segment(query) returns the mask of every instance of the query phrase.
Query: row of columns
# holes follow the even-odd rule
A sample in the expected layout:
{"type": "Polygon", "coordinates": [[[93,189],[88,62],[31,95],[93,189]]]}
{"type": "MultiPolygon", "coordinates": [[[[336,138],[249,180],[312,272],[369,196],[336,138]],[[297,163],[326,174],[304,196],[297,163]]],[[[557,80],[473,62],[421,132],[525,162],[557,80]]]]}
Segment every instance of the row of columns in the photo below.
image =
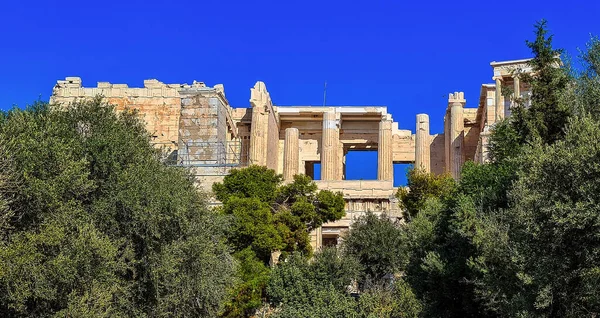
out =
{"type": "MultiPolygon", "coordinates": [[[[340,122],[337,114],[333,112],[324,112],[323,117],[322,142],[321,153],[321,180],[342,180],[342,165],[343,149],[340,142],[340,122]]],[[[378,152],[378,180],[385,181],[393,181],[393,152],[392,121],[389,115],[385,115],[379,123],[378,152]]],[[[292,180],[294,175],[299,173],[300,156],[299,149],[299,130],[296,128],[286,128],[285,133],[283,170],[284,180],[292,180]]],[[[429,132],[429,117],[425,114],[417,114],[416,150],[415,165],[426,172],[430,172],[430,148],[431,138],[429,132]]]]}
{"type": "MultiPolygon", "coordinates": [[[[449,95],[448,104],[449,111],[446,116],[445,130],[446,146],[446,169],[456,180],[460,177],[462,166],[464,162],[464,107],[466,103],[463,92],[456,92],[449,95]]],[[[321,180],[342,180],[341,170],[343,153],[341,153],[339,134],[339,121],[335,112],[326,112],[323,116],[323,126],[321,164],[321,180]]],[[[393,161],[392,120],[386,116],[379,122],[378,155],[378,180],[393,180],[393,161]]],[[[431,138],[429,131],[429,117],[425,114],[417,114],[415,142],[415,167],[430,173],[430,160],[431,154],[430,150],[431,138]]],[[[299,172],[298,132],[297,128],[288,128],[286,132],[284,162],[284,176],[285,180],[291,180],[294,174],[299,172]]],[[[504,119],[504,106],[502,102],[502,84],[500,78],[496,78],[496,121],[504,119]]],[[[516,97],[520,96],[520,79],[515,75],[514,80],[514,92],[516,97]]]]}
{"type": "MultiPolygon", "coordinates": [[[[497,122],[505,118],[505,106],[503,102],[502,93],[502,85],[503,79],[500,75],[496,77],[494,77],[495,81],[495,121],[497,122]]],[[[520,97],[521,93],[520,92],[520,79],[518,74],[512,75],[513,81],[513,106],[515,100],[520,97]]]]}
{"type": "MultiPolygon", "coordinates": [[[[448,108],[445,120],[446,168],[455,179],[459,178],[464,160],[464,107],[466,103],[463,92],[456,92],[449,95],[448,108]]],[[[343,148],[340,142],[340,121],[339,114],[331,111],[323,113],[323,124],[321,146],[321,180],[343,180],[343,148]]],[[[265,104],[270,101],[268,95],[263,87],[255,87],[253,93],[260,92],[261,98],[252,98],[253,105],[250,147],[250,164],[266,165],[268,120],[269,113],[265,104]]],[[[378,151],[378,180],[387,181],[393,180],[393,157],[392,120],[385,114],[379,124],[378,151]]],[[[430,173],[430,151],[431,137],[429,133],[429,117],[425,114],[417,114],[415,142],[415,167],[430,173]]],[[[299,144],[299,132],[297,128],[289,128],[285,130],[284,161],[283,171],[285,180],[292,180],[294,175],[299,173],[300,169],[299,144]]],[[[495,121],[503,120],[505,112],[502,96],[502,77],[496,77],[495,98],[495,121]]],[[[518,76],[514,76],[514,93],[515,99],[520,96],[520,81],[518,76]]]]}

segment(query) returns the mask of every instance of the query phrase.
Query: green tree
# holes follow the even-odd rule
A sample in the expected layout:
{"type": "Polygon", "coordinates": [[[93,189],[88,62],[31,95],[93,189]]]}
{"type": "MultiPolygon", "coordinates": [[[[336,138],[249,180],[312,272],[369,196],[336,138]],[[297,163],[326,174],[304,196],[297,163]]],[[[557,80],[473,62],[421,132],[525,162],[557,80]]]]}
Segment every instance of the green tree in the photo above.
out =
{"type": "Polygon", "coordinates": [[[371,318],[416,318],[421,316],[422,310],[421,302],[417,298],[409,284],[400,278],[395,281],[391,286],[375,286],[361,294],[357,305],[358,317],[371,318]]]}
{"type": "Polygon", "coordinates": [[[481,286],[483,295],[498,295],[503,297],[490,297],[490,303],[502,316],[519,315],[526,317],[590,317],[600,314],[600,295],[596,287],[600,277],[600,236],[600,216],[597,199],[600,195],[599,168],[598,161],[600,157],[600,126],[596,120],[588,117],[570,119],[565,138],[551,145],[537,144],[529,147],[519,159],[523,167],[518,173],[518,178],[510,195],[513,201],[512,206],[495,217],[480,239],[479,244],[486,261],[481,268],[484,275],[481,286]]]}
{"type": "Polygon", "coordinates": [[[6,207],[12,213],[3,215],[5,224],[0,244],[0,316],[93,316],[97,317],[166,316],[215,316],[230,285],[235,266],[225,241],[226,224],[222,217],[209,212],[203,195],[197,191],[192,178],[186,171],[163,165],[158,159],[158,153],[149,143],[150,138],[135,113],[126,111],[119,114],[100,99],[78,102],[67,109],[50,108],[47,104],[38,103],[24,110],[15,109],[3,114],[0,123],[0,143],[10,150],[10,157],[1,173],[9,173],[18,184],[12,191],[6,207]]]}
{"type": "Polygon", "coordinates": [[[392,220],[386,215],[377,216],[371,212],[368,212],[364,215],[355,220],[349,233],[344,237],[343,244],[344,253],[358,260],[362,267],[360,278],[360,283],[361,287],[368,287],[369,284],[379,284],[386,276],[389,277],[403,270],[406,265],[408,260],[406,244],[398,222],[392,220]]]}
{"type": "Polygon", "coordinates": [[[472,240],[479,227],[478,211],[472,198],[457,191],[453,197],[442,200],[434,198],[427,201],[425,205],[416,217],[404,227],[407,239],[409,261],[406,267],[406,275],[405,280],[410,284],[418,298],[423,302],[423,310],[426,317],[485,317],[489,315],[475,296],[475,287],[472,282],[478,272],[471,269],[469,259],[477,256],[472,240]]]}
{"type": "Polygon", "coordinates": [[[563,130],[568,119],[572,113],[572,108],[564,98],[566,91],[571,80],[568,70],[564,67],[560,57],[563,52],[563,49],[556,49],[552,47],[553,36],[548,34],[547,23],[544,19],[535,24],[535,41],[526,41],[527,46],[531,49],[533,57],[528,63],[532,68],[532,74],[524,73],[520,75],[524,82],[531,85],[530,107],[525,107],[522,100],[520,106],[515,109],[511,120],[520,138],[520,143],[531,141],[536,138],[540,138],[545,143],[552,143],[560,139],[563,135],[563,130]]]}
{"type": "Polygon", "coordinates": [[[220,314],[221,317],[242,317],[251,316],[263,303],[267,297],[266,292],[266,288],[269,282],[270,276],[270,268],[257,258],[253,251],[248,248],[234,254],[239,263],[239,268],[236,276],[237,280],[237,284],[230,290],[229,297],[224,305],[224,309],[220,314]]]}
{"type": "Polygon", "coordinates": [[[276,317],[350,317],[356,316],[354,299],[347,294],[346,289],[357,276],[358,263],[350,258],[342,258],[335,248],[329,248],[316,254],[315,259],[309,262],[304,256],[298,253],[292,254],[285,262],[278,265],[273,271],[267,290],[271,304],[275,307],[276,317]]]}
{"type": "Polygon", "coordinates": [[[408,183],[406,187],[400,187],[396,195],[396,196],[400,201],[400,207],[405,210],[405,218],[408,219],[415,216],[423,206],[428,199],[447,196],[451,194],[455,187],[455,183],[452,177],[448,174],[436,175],[431,173],[427,173],[421,170],[415,169],[411,169],[407,174],[408,183]]]}
{"type": "Polygon", "coordinates": [[[495,162],[482,165],[469,161],[464,164],[462,168],[461,177],[458,187],[459,192],[466,195],[472,199],[479,212],[486,213],[492,213],[498,209],[504,209],[508,207],[509,201],[507,194],[516,178],[516,172],[517,168],[515,163],[509,161],[495,162]]]}
{"type": "Polygon", "coordinates": [[[595,36],[586,44],[586,50],[581,51],[579,58],[582,65],[582,71],[577,75],[576,84],[570,92],[571,93],[567,98],[575,103],[575,107],[578,113],[582,116],[588,114],[597,119],[600,118],[600,40],[595,36]]]}
{"type": "Polygon", "coordinates": [[[340,219],[345,213],[345,204],[342,194],[325,190],[319,191],[316,184],[308,177],[303,175],[296,175],[293,182],[283,185],[281,175],[277,175],[274,170],[259,166],[251,166],[247,168],[232,170],[231,174],[225,177],[223,183],[217,183],[213,185],[213,190],[218,200],[223,202],[223,212],[233,218],[233,227],[230,233],[230,240],[237,252],[249,248],[254,252],[259,259],[268,265],[272,251],[278,250],[288,253],[299,250],[309,256],[311,252],[309,233],[326,222],[340,219]]]}
{"type": "Polygon", "coordinates": [[[283,184],[281,175],[276,174],[274,170],[255,165],[241,169],[234,169],[221,183],[213,184],[213,191],[218,199],[223,203],[222,210],[223,214],[229,217],[232,225],[227,236],[235,251],[234,255],[242,265],[238,275],[241,279],[236,287],[230,291],[230,298],[222,315],[226,317],[234,317],[242,315],[251,315],[265,300],[265,289],[269,274],[269,268],[272,252],[281,251],[283,260],[289,254],[297,251],[307,256],[312,254],[309,233],[326,222],[340,219],[345,213],[345,204],[342,194],[329,191],[319,191],[316,184],[308,177],[303,175],[296,175],[291,183],[283,184]]]}
{"type": "Polygon", "coordinates": [[[414,190],[399,192],[399,197],[411,216],[402,228],[406,241],[408,260],[404,278],[423,305],[423,315],[427,317],[594,317],[598,315],[600,295],[595,287],[599,283],[597,228],[597,178],[599,118],[600,81],[598,76],[600,49],[597,38],[592,38],[581,58],[584,69],[578,73],[561,64],[560,51],[552,48],[552,37],[547,35],[546,22],[536,23],[536,40],[527,44],[534,54],[531,77],[520,73],[522,80],[533,88],[529,108],[525,99],[519,99],[511,117],[494,125],[490,142],[491,163],[482,165],[467,162],[463,167],[461,178],[455,187],[441,193],[432,191],[434,178],[413,173],[408,177],[417,190],[412,198],[407,195],[414,190]]]}

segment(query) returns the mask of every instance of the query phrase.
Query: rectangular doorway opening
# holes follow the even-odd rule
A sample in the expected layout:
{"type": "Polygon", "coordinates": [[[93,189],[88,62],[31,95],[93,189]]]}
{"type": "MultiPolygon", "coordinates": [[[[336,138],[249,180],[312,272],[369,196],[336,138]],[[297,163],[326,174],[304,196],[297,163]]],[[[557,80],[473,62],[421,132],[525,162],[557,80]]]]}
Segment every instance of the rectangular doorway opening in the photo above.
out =
{"type": "Polygon", "coordinates": [[[323,247],[334,247],[338,246],[338,239],[339,235],[335,234],[323,234],[322,237],[322,243],[323,247]]]}
{"type": "Polygon", "coordinates": [[[348,150],[345,159],[345,171],[344,175],[346,180],[377,180],[378,166],[378,154],[377,149],[371,150],[348,150]]]}
{"type": "Polygon", "coordinates": [[[321,180],[321,165],[320,161],[305,161],[305,175],[309,176],[312,180],[321,180]]]}
{"type": "Polygon", "coordinates": [[[407,179],[408,172],[412,169],[413,169],[414,164],[412,163],[394,163],[394,182],[393,186],[396,187],[402,187],[407,186],[408,182],[408,177],[407,179]]]}

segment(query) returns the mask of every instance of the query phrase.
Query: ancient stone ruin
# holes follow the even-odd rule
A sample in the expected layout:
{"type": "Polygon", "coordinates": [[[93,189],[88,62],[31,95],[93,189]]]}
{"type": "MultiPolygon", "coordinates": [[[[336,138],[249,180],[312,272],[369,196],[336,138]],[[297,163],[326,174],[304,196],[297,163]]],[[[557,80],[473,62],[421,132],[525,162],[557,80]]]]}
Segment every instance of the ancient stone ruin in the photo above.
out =
{"type": "Polygon", "coordinates": [[[98,83],[97,87],[83,87],[80,77],[70,77],[58,81],[52,92],[51,104],[66,106],[77,99],[90,98],[101,95],[119,111],[127,108],[136,109],[143,118],[156,146],[169,150],[171,164],[190,168],[196,175],[200,185],[209,189],[214,182],[220,181],[233,168],[245,167],[252,164],[265,166],[283,174],[285,180],[291,180],[295,174],[305,174],[315,178],[315,164],[321,163],[320,180],[316,181],[318,188],[344,192],[347,213],[344,219],[324,225],[312,234],[313,247],[337,243],[340,233],[348,229],[353,219],[368,211],[396,216],[401,215],[394,195],[398,189],[393,186],[393,163],[413,163],[416,167],[438,174],[446,172],[458,179],[464,161],[486,162],[487,158],[487,143],[490,127],[509,114],[515,96],[527,99],[529,87],[519,81],[519,74],[532,71],[525,60],[492,62],[494,84],[482,84],[477,107],[467,108],[464,93],[456,92],[449,95],[444,122],[444,133],[431,135],[429,128],[429,115],[423,114],[416,115],[416,133],[400,129],[385,106],[275,106],[264,82],[258,82],[250,90],[250,108],[232,108],[226,99],[223,84],[208,88],[204,83],[182,84],[165,84],[154,79],[144,81],[144,88],[130,88],[125,84],[98,83]],[[345,155],[351,150],[376,150],[378,154],[377,180],[346,180],[345,155]],[[502,95],[502,86],[512,88],[511,96],[502,95]]]}

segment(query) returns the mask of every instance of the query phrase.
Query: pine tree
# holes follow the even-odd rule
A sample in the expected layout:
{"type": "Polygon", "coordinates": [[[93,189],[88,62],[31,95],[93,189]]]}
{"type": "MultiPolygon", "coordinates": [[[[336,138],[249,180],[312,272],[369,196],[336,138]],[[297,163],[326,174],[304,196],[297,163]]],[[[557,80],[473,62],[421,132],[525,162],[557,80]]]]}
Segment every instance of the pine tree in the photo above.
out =
{"type": "Polygon", "coordinates": [[[553,35],[548,35],[547,20],[542,20],[535,24],[535,41],[526,41],[527,46],[531,49],[534,57],[529,63],[532,68],[532,74],[522,74],[523,80],[531,85],[531,103],[528,109],[521,105],[515,112],[512,121],[513,126],[520,136],[522,141],[530,141],[538,138],[546,144],[552,144],[564,135],[563,130],[571,114],[571,110],[564,101],[563,97],[570,82],[570,78],[561,60],[562,49],[556,49],[552,47],[553,35]]]}

